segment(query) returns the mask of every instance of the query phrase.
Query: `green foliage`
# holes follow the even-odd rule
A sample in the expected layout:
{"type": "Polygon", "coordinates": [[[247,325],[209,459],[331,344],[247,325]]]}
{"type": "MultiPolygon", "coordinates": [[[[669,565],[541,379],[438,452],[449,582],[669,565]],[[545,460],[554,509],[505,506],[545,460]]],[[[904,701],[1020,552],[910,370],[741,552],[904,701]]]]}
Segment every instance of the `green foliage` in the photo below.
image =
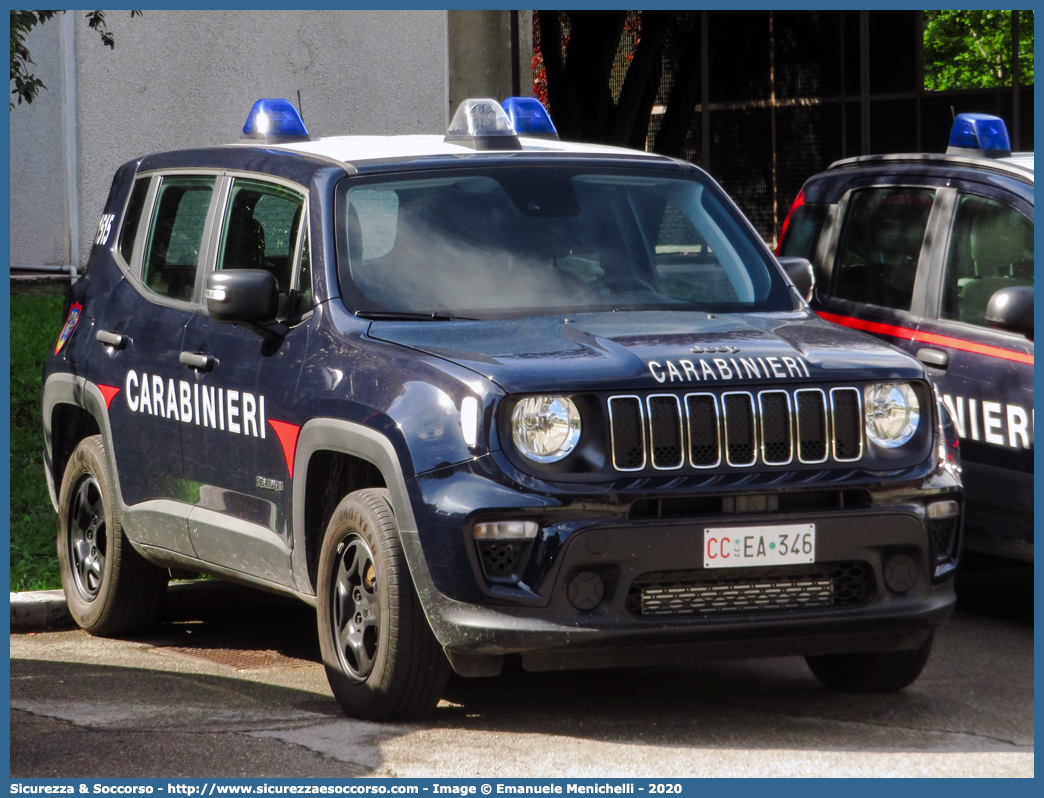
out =
{"type": "MultiPolygon", "coordinates": [[[[993,10],[951,11],[924,11],[924,37],[925,89],[938,90],[1012,86],[1011,11],[993,10]]],[[[1019,26],[1020,84],[1033,85],[1033,67],[1034,11],[1019,11],[1019,26]]]]}
{"type": "MultiPolygon", "coordinates": [[[[10,10],[10,78],[13,84],[11,93],[19,105],[23,103],[31,104],[41,89],[46,89],[45,84],[29,70],[29,65],[35,65],[25,42],[32,29],[47,22],[63,11],[45,10],[10,10]]],[[[89,28],[98,32],[103,45],[113,49],[115,45],[114,37],[107,27],[104,10],[93,10],[85,14],[89,28]]],[[[141,10],[131,10],[131,18],[142,15],[141,10]]],[[[13,110],[16,103],[12,100],[9,107],[13,110]]]]}
{"type": "Polygon", "coordinates": [[[41,416],[41,378],[44,361],[56,342],[62,323],[63,296],[58,295],[12,295],[11,300],[11,449],[10,453],[11,523],[11,591],[60,588],[56,546],[57,518],[50,501],[43,464],[43,436],[41,416]]]}

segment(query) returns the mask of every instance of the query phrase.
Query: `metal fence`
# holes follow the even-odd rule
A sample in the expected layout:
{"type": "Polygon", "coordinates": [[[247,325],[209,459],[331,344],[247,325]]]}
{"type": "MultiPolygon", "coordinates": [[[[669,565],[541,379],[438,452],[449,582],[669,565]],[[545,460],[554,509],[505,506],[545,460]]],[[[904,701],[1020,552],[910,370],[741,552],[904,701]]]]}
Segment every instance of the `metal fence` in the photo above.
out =
{"type": "Polygon", "coordinates": [[[934,92],[923,90],[923,12],[720,11],[691,13],[690,26],[680,26],[673,36],[695,39],[706,25],[706,48],[695,71],[684,75],[672,53],[682,49],[676,41],[665,48],[661,86],[650,126],[647,147],[654,147],[660,117],[675,80],[694,80],[708,87],[708,96],[696,101],[683,156],[708,169],[730,194],[766,240],[774,245],[782,220],[805,179],[839,159],[866,153],[945,152],[954,113],[979,112],[1000,115],[1025,150],[1033,147],[1033,85],[1019,87],[1017,116],[1014,89],[1007,87],[934,92]],[[863,105],[869,111],[868,142],[863,143],[863,105]]]}

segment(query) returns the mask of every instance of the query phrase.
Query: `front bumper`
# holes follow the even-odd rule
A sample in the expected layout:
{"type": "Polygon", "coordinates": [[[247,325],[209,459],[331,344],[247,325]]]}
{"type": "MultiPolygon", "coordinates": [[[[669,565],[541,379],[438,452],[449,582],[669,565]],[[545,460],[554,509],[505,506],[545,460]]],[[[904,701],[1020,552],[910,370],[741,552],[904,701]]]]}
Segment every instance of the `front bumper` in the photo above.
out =
{"type": "MultiPolygon", "coordinates": [[[[614,521],[597,522],[569,536],[545,585],[546,603],[517,606],[458,602],[416,581],[433,630],[458,671],[467,676],[498,672],[505,654],[522,654],[523,666],[533,670],[690,661],[694,658],[836,653],[915,648],[951,613],[955,601],[952,579],[933,579],[932,548],[923,518],[913,505],[905,509],[824,514],[801,518],[769,514],[758,517],[757,524],[816,523],[816,563],[862,562],[870,568],[872,585],[866,598],[853,606],[763,607],[692,612],[676,615],[643,615],[635,600],[635,580],[652,572],[702,571],[702,520],[625,523],[614,521]],[[569,583],[580,573],[597,573],[605,588],[602,600],[592,609],[578,609],[569,598],[569,583]],[[900,554],[916,562],[916,581],[901,594],[889,589],[883,574],[887,561],[900,554]]],[[[766,569],[743,568],[743,582],[765,580],[766,569]]],[[[735,521],[733,525],[750,525],[750,518],[735,521]]]]}
{"type": "MultiPolygon", "coordinates": [[[[524,668],[538,670],[681,662],[705,658],[850,653],[918,648],[951,613],[955,602],[952,578],[960,545],[962,517],[955,518],[947,551],[941,551],[937,524],[927,517],[926,502],[956,499],[963,511],[963,492],[958,471],[934,460],[912,469],[883,476],[855,469],[818,475],[741,475],[709,479],[643,480],[579,494],[576,487],[522,482],[495,458],[486,457],[410,480],[409,528],[399,527],[415,585],[432,629],[459,674],[478,676],[498,673],[506,655],[520,655],[524,668]],[[798,606],[758,606],[672,615],[645,615],[634,591],[653,572],[686,572],[698,580],[718,569],[703,571],[703,528],[808,523],[816,524],[815,564],[861,563],[872,589],[861,601],[798,606]],[[474,520],[529,518],[539,520],[541,531],[513,585],[486,579],[470,529],[474,520]],[[662,502],[671,497],[727,496],[737,496],[730,512],[685,511],[673,518],[637,513],[642,501],[662,502]],[[596,605],[580,607],[569,598],[570,584],[579,574],[598,574],[604,589],[596,605]],[[791,499],[809,491],[839,495],[839,503],[801,511],[791,499]],[[779,511],[739,512],[739,497],[777,495],[779,511]],[[885,573],[897,555],[914,564],[915,572],[901,587],[885,573]]],[[[768,570],[750,567],[738,575],[744,583],[765,581],[768,570]]]]}

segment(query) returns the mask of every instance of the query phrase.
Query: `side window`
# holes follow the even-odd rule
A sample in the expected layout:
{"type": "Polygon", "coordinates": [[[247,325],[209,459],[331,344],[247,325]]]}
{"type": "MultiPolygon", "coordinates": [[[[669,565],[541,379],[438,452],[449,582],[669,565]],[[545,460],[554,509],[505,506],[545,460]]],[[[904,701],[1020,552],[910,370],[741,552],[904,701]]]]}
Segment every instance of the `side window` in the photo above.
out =
{"type": "Polygon", "coordinates": [[[275,276],[280,292],[279,319],[286,320],[290,314],[290,297],[297,240],[301,230],[304,200],[302,195],[277,185],[253,180],[236,178],[233,182],[226,211],[222,238],[217,261],[217,269],[260,269],[268,271],[275,276]]]}
{"type": "Polygon", "coordinates": [[[135,181],[120,234],[119,252],[125,263],[129,265],[132,263],[133,249],[145,200],[150,186],[151,178],[140,178],[135,181]]]}
{"type": "Polygon", "coordinates": [[[932,189],[904,188],[878,188],[854,192],[849,200],[840,249],[840,256],[835,268],[833,297],[900,310],[910,310],[920,254],[935,193],[932,189]]]}
{"type": "Polygon", "coordinates": [[[948,250],[942,304],[942,318],[982,325],[989,300],[996,291],[1010,286],[1033,286],[1033,222],[1012,208],[994,200],[963,194],[959,199],[948,250]]]}
{"type": "Polygon", "coordinates": [[[205,224],[215,182],[214,177],[163,177],[158,193],[146,247],[142,280],[147,288],[158,295],[187,302],[192,299],[205,224]]]}

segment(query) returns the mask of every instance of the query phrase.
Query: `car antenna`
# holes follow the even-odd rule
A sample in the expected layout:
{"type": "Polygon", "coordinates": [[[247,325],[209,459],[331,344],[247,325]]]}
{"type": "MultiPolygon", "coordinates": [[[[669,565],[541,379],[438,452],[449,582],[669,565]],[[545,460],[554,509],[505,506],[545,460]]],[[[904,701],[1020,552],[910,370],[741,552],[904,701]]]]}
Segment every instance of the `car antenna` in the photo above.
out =
{"type": "Polygon", "coordinates": [[[301,94],[300,90],[297,90],[298,108],[299,115],[301,116],[303,123],[303,114],[301,100],[301,94]]]}
{"type": "MultiPolygon", "coordinates": [[[[955,106],[951,104],[951,109],[952,121],[955,121],[956,115],[955,110],[955,106]]],[[[300,105],[300,100],[299,103],[300,105]]]]}

